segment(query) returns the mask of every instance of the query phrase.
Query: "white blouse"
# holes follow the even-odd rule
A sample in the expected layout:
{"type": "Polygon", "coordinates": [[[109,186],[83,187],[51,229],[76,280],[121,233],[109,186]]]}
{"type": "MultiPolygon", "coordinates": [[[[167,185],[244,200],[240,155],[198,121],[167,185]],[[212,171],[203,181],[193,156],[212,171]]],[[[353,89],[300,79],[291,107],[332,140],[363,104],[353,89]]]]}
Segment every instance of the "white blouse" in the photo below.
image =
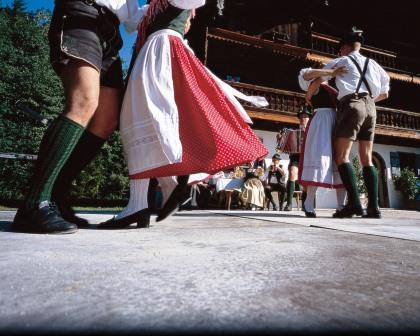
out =
{"type": "MultiPolygon", "coordinates": [[[[139,23],[142,19],[147,13],[148,5],[140,7],[137,0],[95,0],[96,4],[106,7],[112,12],[117,15],[119,19],[121,24],[125,26],[126,31],[130,33],[136,31],[139,23]]],[[[205,4],[205,0],[169,0],[170,4],[178,8],[185,9],[192,9],[200,7],[205,4]]]]}

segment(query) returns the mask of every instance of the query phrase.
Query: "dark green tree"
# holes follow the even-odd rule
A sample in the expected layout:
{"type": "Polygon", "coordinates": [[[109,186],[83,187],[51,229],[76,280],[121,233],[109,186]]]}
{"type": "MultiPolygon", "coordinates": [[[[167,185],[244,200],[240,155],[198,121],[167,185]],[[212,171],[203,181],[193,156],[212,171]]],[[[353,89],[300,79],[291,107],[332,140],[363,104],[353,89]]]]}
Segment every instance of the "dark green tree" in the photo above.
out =
{"type": "Polygon", "coordinates": [[[23,14],[26,10],[25,0],[14,0],[12,7],[12,12],[14,17],[16,17],[23,14]]]}

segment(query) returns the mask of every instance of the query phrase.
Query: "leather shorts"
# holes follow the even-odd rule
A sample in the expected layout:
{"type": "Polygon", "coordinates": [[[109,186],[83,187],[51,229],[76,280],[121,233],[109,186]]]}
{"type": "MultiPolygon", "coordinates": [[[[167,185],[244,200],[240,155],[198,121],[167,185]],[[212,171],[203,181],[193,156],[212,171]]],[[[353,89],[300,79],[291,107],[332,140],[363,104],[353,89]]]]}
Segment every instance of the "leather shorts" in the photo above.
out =
{"type": "Polygon", "coordinates": [[[50,44],[50,60],[53,67],[57,74],[60,75],[65,65],[72,59],[81,60],[96,68],[100,73],[100,85],[119,89],[123,88],[123,76],[121,60],[118,53],[122,46],[122,39],[119,32],[119,21],[117,17],[105,7],[96,5],[93,1],[87,0],[56,0],[48,36],[50,44]]]}

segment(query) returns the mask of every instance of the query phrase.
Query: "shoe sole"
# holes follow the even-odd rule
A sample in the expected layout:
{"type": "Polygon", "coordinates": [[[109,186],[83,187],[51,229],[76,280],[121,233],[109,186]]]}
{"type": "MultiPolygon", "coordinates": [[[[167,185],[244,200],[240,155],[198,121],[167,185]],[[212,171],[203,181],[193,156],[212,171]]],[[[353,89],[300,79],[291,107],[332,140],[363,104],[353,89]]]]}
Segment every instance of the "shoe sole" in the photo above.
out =
{"type": "Polygon", "coordinates": [[[11,232],[17,233],[34,234],[38,234],[57,235],[72,234],[77,232],[78,230],[77,228],[63,231],[54,231],[48,232],[34,231],[22,229],[15,229],[11,228],[11,232]]]}

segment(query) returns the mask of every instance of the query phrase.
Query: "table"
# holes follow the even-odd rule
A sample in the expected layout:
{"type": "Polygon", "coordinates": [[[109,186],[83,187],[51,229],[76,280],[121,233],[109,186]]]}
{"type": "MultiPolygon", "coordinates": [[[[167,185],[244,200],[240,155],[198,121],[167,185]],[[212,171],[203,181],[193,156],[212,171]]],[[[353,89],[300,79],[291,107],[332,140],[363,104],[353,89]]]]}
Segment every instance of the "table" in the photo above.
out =
{"type": "Polygon", "coordinates": [[[235,189],[240,190],[242,187],[244,183],[243,179],[238,179],[222,178],[218,178],[216,181],[216,192],[217,192],[228,189],[230,190],[234,190],[235,189]]]}
{"type": "MultiPolygon", "coordinates": [[[[221,192],[224,196],[220,195],[220,200],[224,199],[225,201],[224,207],[228,210],[230,210],[231,204],[232,195],[235,190],[240,191],[244,183],[243,179],[220,178],[219,178],[216,181],[216,192],[221,192]]],[[[219,205],[221,205],[221,202],[219,202],[219,205]]]]}

